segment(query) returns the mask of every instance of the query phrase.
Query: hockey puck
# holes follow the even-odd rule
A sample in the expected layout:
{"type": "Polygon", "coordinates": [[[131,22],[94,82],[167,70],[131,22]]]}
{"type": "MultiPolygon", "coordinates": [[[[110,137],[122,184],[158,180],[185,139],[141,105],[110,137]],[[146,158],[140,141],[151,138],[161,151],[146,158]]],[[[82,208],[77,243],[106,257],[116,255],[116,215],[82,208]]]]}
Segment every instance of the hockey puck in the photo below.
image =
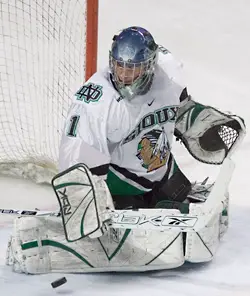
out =
{"type": "Polygon", "coordinates": [[[66,283],[67,281],[68,280],[64,277],[60,278],[52,282],[51,285],[53,288],[56,288],[66,283]]]}

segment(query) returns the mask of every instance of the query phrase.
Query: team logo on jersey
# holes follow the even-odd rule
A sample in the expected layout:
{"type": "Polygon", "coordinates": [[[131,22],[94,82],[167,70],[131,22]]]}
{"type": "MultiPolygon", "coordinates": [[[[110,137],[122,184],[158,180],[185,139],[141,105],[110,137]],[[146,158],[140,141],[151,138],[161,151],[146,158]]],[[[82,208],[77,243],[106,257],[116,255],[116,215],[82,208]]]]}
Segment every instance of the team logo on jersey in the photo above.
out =
{"type": "Polygon", "coordinates": [[[94,102],[98,102],[101,97],[103,93],[102,90],[102,86],[91,83],[87,83],[89,84],[84,85],[78,90],[76,94],[77,100],[83,101],[87,103],[94,102]]]}
{"type": "Polygon", "coordinates": [[[156,110],[155,111],[145,115],[138,124],[132,132],[122,141],[123,145],[135,139],[139,134],[145,130],[157,125],[162,125],[166,123],[167,122],[175,122],[177,114],[178,108],[177,106],[167,106],[160,109],[156,110]]]}
{"type": "Polygon", "coordinates": [[[147,169],[147,172],[150,172],[159,168],[163,166],[167,163],[169,157],[170,151],[169,142],[168,144],[167,136],[163,128],[161,129],[163,130],[158,129],[154,129],[147,133],[143,135],[138,145],[137,151],[137,155],[138,159],[142,161],[142,166],[147,169]]]}

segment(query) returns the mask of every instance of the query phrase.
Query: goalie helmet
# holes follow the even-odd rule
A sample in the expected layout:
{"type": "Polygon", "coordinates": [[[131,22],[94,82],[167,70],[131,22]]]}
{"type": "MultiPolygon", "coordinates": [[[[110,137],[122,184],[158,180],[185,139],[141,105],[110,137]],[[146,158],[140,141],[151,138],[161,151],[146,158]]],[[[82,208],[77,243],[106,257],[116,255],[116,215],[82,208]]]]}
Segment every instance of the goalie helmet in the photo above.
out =
{"type": "Polygon", "coordinates": [[[137,95],[142,95],[148,92],[151,86],[158,54],[158,46],[155,42],[151,34],[144,28],[134,26],[122,30],[119,35],[114,36],[112,45],[109,56],[109,64],[113,80],[117,89],[122,96],[130,100],[137,95]]]}

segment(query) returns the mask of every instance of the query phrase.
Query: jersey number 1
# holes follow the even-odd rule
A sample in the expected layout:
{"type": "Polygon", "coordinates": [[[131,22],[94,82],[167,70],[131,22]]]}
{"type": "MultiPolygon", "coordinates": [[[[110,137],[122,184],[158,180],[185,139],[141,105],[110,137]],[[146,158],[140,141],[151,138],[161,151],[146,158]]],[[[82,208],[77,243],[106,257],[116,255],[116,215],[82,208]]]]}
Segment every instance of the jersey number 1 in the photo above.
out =
{"type": "Polygon", "coordinates": [[[70,124],[67,134],[67,136],[74,137],[76,137],[76,131],[77,127],[80,117],[79,115],[75,116],[72,116],[70,120],[70,124]]]}

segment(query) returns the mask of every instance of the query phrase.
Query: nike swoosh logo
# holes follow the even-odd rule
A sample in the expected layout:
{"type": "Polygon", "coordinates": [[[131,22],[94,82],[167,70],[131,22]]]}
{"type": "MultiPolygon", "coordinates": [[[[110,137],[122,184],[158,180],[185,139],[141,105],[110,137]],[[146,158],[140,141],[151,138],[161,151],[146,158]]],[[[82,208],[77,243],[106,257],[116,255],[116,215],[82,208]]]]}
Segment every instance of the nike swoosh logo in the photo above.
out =
{"type": "Polygon", "coordinates": [[[151,106],[153,103],[155,99],[153,99],[149,104],[148,102],[148,106],[151,106]]]}

